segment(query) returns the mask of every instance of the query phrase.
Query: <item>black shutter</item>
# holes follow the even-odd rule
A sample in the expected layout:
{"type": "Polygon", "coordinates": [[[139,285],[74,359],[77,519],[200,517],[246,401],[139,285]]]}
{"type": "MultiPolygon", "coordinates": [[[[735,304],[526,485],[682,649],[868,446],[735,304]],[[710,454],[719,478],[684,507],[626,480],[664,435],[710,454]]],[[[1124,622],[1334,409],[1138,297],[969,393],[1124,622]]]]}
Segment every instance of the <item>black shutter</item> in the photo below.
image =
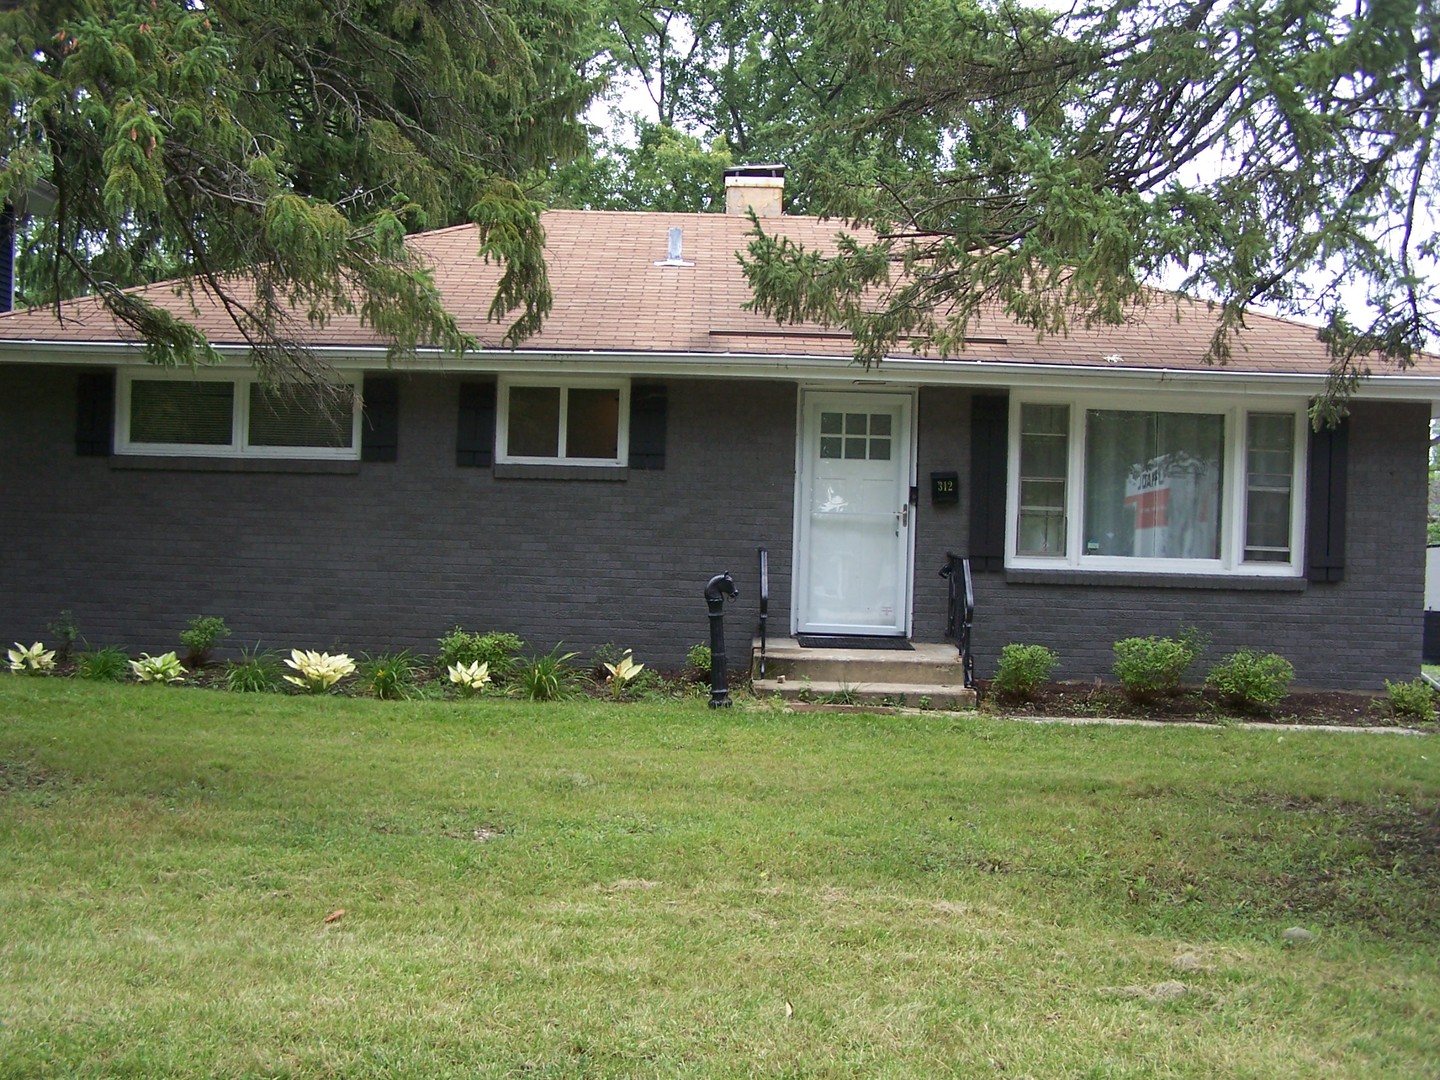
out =
{"type": "Polygon", "coordinates": [[[363,385],[363,407],[361,449],[361,460],[365,462],[395,462],[398,457],[399,403],[398,378],[391,376],[366,376],[363,385]]]}
{"type": "Polygon", "coordinates": [[[1311,433],[1308,465],[1306,523],[1306,577],[1312,582],[1338,582],[1344,580],[1346,499],[1348,463],[1348,421],[1342,420],[1336,428],[1311,433]]]}
{"type": "Polygon", "coordinates": [[[1008,462],[1008,395],[974,394],[971,400],[970,536],[969,555],[973,572],[998,572],[1004,569],[1006,486],[1008,462]]]}
{"type": "Polygon", "coordinates": [[[664,470],[667,432],[667,391],[664,385],[635,384],[631,387],[629,445],[629,465],[630,469],[664,470]]]}
{"type": "Polygon", "coordinates": [[[9,311],[13,308],[14,298],[15,218],[13,207],[6,202],[0,209],[0,311],[9,311]]]}
{"type": "Polygon", "coordinates": [[[488,467],[493,464],[496,412],[496,386],[493,382],[475,383],[468,382],[460,384],[456,452],[457,466],[479,466],[488,467]]]}
{"type": "Polygon", "coordinates": [[[115,408],[115,371],[80,372],[77,383],[77,400],[75,442],[77,456],[109,456],[113,449],[113,431],[115,408]]]}

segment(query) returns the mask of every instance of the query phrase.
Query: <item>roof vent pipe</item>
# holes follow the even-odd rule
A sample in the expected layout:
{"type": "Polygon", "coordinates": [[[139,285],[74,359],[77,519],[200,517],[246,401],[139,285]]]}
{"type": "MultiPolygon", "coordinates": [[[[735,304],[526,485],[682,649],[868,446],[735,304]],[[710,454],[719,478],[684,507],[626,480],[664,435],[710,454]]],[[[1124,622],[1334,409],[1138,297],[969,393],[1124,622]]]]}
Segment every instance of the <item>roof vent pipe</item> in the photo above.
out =
{"type": "Polygon", "coordinates": [[[676,266],[685,267],[694,266],[693,262],[686,261],[682,258],[683,238],[683,228],[676,226],[668,229],[667,258],[654,262],[655,266],[676,266]]]}

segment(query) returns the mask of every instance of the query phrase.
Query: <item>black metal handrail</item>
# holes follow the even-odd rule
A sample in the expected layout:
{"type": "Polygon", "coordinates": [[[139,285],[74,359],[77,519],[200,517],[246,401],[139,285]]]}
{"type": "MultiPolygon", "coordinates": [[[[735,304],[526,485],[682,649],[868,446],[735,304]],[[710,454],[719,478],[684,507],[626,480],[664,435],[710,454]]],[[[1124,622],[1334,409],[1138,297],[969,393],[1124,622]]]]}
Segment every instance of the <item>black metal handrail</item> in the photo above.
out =
{"type": "Polygon", "coordinates": [[[970,560],[947,552],[946,562],[939,572],[948,582],[946,638],[954,640],[961,660],[965,688],[974,688],[974,666],[970,643],[975,607],[970,560]]]}
{"type": "Polygon", "coordinates": [[[760,641],[759,674],[763,679],[765,674],[768,612],[768,551],[764,546],[758,549],[759,569],[759,623],[758,630],[760,641]]]}

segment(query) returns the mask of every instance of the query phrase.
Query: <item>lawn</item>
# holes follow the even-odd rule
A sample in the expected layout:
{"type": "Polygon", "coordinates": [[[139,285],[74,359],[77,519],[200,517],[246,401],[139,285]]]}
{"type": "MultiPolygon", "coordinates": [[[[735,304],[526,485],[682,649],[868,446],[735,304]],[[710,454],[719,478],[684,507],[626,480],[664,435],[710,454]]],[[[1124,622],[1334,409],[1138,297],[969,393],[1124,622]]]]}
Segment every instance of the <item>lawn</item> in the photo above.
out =
{"type": "Polygon", "coordinates": [[[1046,726],[955,715],[789,715],[763,707],[710,713],[700,703],[531,705],[515,701],[385,703],[2,677],[0,690],[0,1076],[1104,1076],[1427,1076],[1440,1058],[1440,746],[1432,736],[1046,726]],[[1317,936],[1299,944],[1281,938],[1295,925],[1317,936]]]}

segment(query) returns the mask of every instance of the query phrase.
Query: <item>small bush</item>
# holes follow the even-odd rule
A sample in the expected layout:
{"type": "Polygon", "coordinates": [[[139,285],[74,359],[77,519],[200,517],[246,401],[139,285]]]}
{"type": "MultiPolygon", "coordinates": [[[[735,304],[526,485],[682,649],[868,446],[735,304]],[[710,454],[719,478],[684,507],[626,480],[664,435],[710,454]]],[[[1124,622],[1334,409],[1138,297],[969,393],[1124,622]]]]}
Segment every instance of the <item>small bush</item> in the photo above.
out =
{"type": "Polygon", "coordinates": [[[128,661],[136,679],[142,683],[154,684],[177,683],[184,681],[185,671],[175,652],[171,651],[154,657],[143,652],[139,659],[128,661]]]}
{"type": "Polygon", "coordinates": [[[1277,653],[1262,653],[1248,649],[1241,649],[1230,655],[1212,668],[1206,680],[1207,685],[1219,692],[1230,703],[1246,709],[1267,708],[1276,705],[1284,698],[1294,677],[1294,668],[1287,659],[1277,653]]]}
{"type": "Polygon", "coordinates": [[[358,668],[361,684],[377,698],[384,700],[408,699],[414,689],[419,662],[409,648],[397,653],[365,656],[358,668]]]}
{"type": "Polygon", "coordinates": [[[558,645],[548,653],[521,660],[516,671],[516,685],[520,694],[529,700],[540,702],[555,701],[567,696],[576,689],[579,675],[569,663],[577,654],[573,652],[562,654],[558,645]]]}
{"type": "Polygon", "coordinates": [[[242,652],[240,660],[230,662],[226,668],[226,686],[231,692],[248,693],[276,692],[282,688],[282,672],[279,659],[273,652],[256,650],[242,652]]]}
{"type": "Polygon", "coordinates": [[[61,611],[56,620],[47,626],[47,630],[58,643],[55,650],[57,662],[63,663],[70,659],[75,644],[79,637],[79,631],[71,610],[66,609],[61,611]]]}
{"type": "Polygon", "coordinates": [[[209,661],[211,654],[216,645],[232,633],[222,618],[213,616],[198,616],[190,620],[188,628],[180,633],[179,638],[181,643],[187,650],[185,661],[190,668],[202,667],[209,661]]]}
{"type": "Polygon", "coordinates": [[[1058,654],[1041,645],[1007,644],[1002,649],[996,672],[991,684],[992,689],[1001,696],[1021,700],[1030,700],[1038,689],[1048,680],[1058,662],[1058,654]]]}
{"type": "Polygon", "coordinates": [[[687,653],[687,664],[701,676],[708,678],[711,673],[713,662],[711,646],[697,644],[690,647],[687,653]]]}
{"type": "Polygon", "coordinates": [[[79,653],[76,657],[76,674],[81,678],[99,681],[124,681],[130,671],[128,653],[117,647],[106,647],[101,649],[79,653]]]}
{"type": "Polygon", "coordinates": [[[1432,687],[1420,677],[1412,681],[1392,683],[1388,678],[1385,682],[1392,714],[1396,717],[1412,719],[1428,723],[1436,722],[1435,693],[1432,687]]]}
{"type": "Polygon", "coordinates": [[[439,639],[438,667],[444,671],[455,665],[486,664],[492,679],[503,682],[515,671],[520,654],[525,648],[525,641],[514,633],[490,632],[483,634],[468,633],[457,625],[452,631],[439,639]]]}
{"type": "Polygon", "coordinates": [[[1113,670],[1129,697],[1135,701],[1141,701],[1163,694],[1174,692],[1197,655],[1197,642],[1193,639],[1180,640],[1150,636],[1124,639],[1115,643],[1113,649],[1116,659],[1113,670]]]}

